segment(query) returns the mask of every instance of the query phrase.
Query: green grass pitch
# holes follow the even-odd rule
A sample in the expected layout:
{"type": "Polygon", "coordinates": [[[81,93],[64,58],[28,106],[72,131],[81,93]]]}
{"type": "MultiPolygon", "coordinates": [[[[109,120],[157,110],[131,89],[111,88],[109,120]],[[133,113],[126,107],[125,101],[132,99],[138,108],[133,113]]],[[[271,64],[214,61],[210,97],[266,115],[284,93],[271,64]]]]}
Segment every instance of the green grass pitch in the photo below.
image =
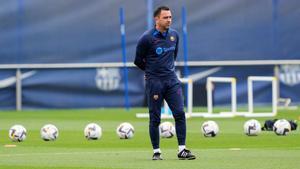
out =
{"type": "MultiPolygon", "coordinates": [[[[136,113],[146,112],[146,109],[132,109],[129,111],[122,109],[96,109],[94,110],[42,110],[17,112],[11,111],[4,111],[0,112],[0,168],[11,169],[15,168],[30,169],[45,169],[50,168],[67,169],[71,168],[86,169],[90,168],[107,169],[185,169],[300,169],[300,134],[299,130],[291,132],[288,136],[277,136],[272,132],[263,132],[258,136],[254,136],[250,137],[243,134],[243,125],[247,118],[241,117],[222,119],[213,119],[219,124],[220,132],[218,136],[214,138],[205,138],[200,132],[200,127],[202,123],[209,119],[199,118],[193,118],[187,119],[187,145],[198,158],[192,161],[181,161],[177,159],[177,143],[175,138],[167,139],[161,139],[161,149],[163,153],[164,161],[151,161],[152,150],[148,133],[148,119],[137,119],[135,116],[136,113]],[[83,135],[83,130],[86,124],[91,122],[97,122],[102,128],[103,134],[100,140],[92,141],[86,140],[83,135]],[[57,126],[59,130],[59,138],[53,142],[46,142],[41,139],[39,131],[42,126],[47,123],[51,123],[57,126]],[[8,137],[8,129],[15,124],[23,124],[27,130],[27,139],[23,142],[18,143],[10,141],[8,137]],[[135,128],[135,135],[133,139],[127,140],[119,140],[115,132],[116,128],[120,123],[125,121],[130,122],[135,128]],[[4,147],[12,144],[17,147],[4,147]]],[[[291,111],[285,110],[281,110],[276,118],[296,119],[299,120],[300,115],[298,110],[291,111]]],[[[269,118],[256,118],[263,124],[264,120],[269,118]]]]}

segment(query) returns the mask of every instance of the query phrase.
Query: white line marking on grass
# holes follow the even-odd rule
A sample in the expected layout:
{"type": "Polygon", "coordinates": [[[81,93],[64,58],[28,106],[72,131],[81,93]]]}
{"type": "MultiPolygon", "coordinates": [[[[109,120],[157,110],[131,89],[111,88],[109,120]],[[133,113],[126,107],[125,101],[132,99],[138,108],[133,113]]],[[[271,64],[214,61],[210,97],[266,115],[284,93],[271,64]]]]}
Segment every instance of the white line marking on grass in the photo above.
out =
{"type": "Polygon", "coordinates": [[[234,151],[238,151],[242,149],[240,148],[229,148],[229,150],[234,151]]]}
{"type": "Polygon", "coordinates": [[[5,148],[13,148],[17,146],[18,145],[9,144],[4,145],[5,148]]]}
{"type": "Polygon", "coordinates": [[[108,151],[92,152],[60,152],[54,153],[56,152],[50,153],[52,152],[48,153],[26,153],[10,154],[0,154],[0,157],[4,157],[21,156],[25,156],[32,155],[36,156],[53,155],[64,155],[77,154],[75,155],[81,154],[79,155],[86,154],[111,154],[128,153],[136,153],[136,152],[138,153],[149,152],[145,150],[146,151],[120,151],[114,152],[108,151]]]}
{"type": "MultiPolygon", "coordinates": [[[[125,151],[119,150],[121,151],[117,151],[113,152],[111,151],[87,152],[58,152],[40,153],[25,153],[7,154],[0,154],[0,159],[1,157],[5,157],[28,156],[38,156],[57,155],[73,155],[92,154],[112,154],[131,153],[150,153],[151,155],[151,151],[149,150],[130,151],[125,151]]],[[[242,148],[217,148],[215,149],[192,149],[195,151],[222,151],[226,150],[233,151],[238,151],[242,150],[251,151],[257,150],[257,149],[252,149],[246,148],[240,149],[242,148]]],[[[266,149],[262,149],[265,151],[272,150],[294,150],[300,150],[300,147],[294,147],[290,149],[272,149],[274,148],[266,149]]],[[[175,150],[171,150],[167,149],[163,151],[166,152],[172,152],[175,150]]],[[[259,147],[258,150],[262,150],[259,147]]]]}

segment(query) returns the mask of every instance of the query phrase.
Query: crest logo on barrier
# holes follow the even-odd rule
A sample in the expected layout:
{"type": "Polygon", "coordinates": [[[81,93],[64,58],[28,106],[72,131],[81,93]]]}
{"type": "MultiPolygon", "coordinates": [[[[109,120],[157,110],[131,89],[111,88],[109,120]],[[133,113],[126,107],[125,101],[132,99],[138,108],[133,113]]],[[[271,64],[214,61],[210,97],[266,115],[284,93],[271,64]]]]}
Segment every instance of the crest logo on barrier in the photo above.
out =
{"type": "Polygon", "coordinates": [[[99,68],[97,69],[96,70],[96,75],[95,79],[96,85],[99,90],[107,91],[111,91],[116,90],[119,88],[121,79],[121,76],[118,68],[99,68]]]}
{"type": "Polygon", "coordinates": [[[279,71],[279,77],[280,81],[286,85],[290,86],[294,86],[298,84],[300,84],[300,65],[281,65],[279,71]]]}

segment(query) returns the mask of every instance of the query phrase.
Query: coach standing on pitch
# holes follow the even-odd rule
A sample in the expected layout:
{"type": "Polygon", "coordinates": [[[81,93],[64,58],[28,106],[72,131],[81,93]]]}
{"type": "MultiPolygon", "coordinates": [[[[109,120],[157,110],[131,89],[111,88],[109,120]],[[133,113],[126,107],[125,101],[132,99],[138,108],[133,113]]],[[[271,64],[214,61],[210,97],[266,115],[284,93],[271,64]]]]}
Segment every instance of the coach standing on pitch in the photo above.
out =
{"type": "Polygon", "coordinates": [[[159,125],[161,121],[161,106],[164,99],[166,100],[171,110],[172,110],[175,121],[177,138],[179,147],[178,154],[178,158],[183,160],[187,159],[192,160],[196,158],[189,150],[187,150],[185,145],[186,139],[186,121],[182,96],[181,84],[176,75],[174,63],[177,57],[179,37],[177,32],[170,28],[172,21],[172,15],[170,9],[165,6],[161,6],[154,11],[155,27],[152,29],[145,32],[138,41],[135,60],[134,62],[141,70],[145,71],[146,89],[147,99],[150,118],[149,131],[154,153],[152,159],[155,160],[162,160],[160,147],[159,146],[159,125]]]}

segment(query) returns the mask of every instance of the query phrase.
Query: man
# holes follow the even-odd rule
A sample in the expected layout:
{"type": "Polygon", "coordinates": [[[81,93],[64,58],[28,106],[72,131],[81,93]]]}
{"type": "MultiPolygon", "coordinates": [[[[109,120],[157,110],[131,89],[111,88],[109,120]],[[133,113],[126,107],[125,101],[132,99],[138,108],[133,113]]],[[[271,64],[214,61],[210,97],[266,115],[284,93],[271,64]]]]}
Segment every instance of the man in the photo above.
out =
{"type": "Polygon", "coordinates": [[[159,146],[159,125],[161,121],[161,106],[164,99],[166,100],[173,114],[175,121],[177,139],[179,147],[178,152],[178,158],[183,160],[187,159],[192,160],[196,158],[185,146],[186,136],[186,123],[182,94],[181,85],[175,73],[175,69],[174,62],[177,56],[179,39],[178,34],[176,31],[170,28],[172,21],[172,17],[170,9],[165,6],[161,6],[154,11],[155,27],[152,29],[145,32],[141,37],[137,45],[135,61],[134,60],[135,65],[145,72],[146,88],[146,92],[150,118],[149,131],[154,154],[152,160],[162,160],[160,147],[159,146]]]}

